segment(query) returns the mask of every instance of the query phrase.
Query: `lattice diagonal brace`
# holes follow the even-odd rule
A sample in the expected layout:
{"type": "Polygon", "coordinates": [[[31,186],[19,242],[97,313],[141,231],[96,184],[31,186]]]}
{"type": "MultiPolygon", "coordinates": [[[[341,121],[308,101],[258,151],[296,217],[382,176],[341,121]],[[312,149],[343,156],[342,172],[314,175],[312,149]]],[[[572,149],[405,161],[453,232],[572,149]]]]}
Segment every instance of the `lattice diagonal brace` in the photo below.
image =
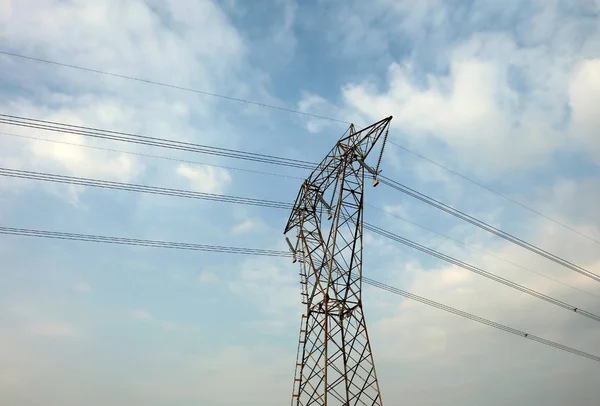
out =
{"type": "Polygon", "coordinates": [[[373,184],[377,185],[378,166],[373,170],[365,160],[380,138],[383,138],[381,153],[384,148],[391,116],[358,131],[352,125],[302,185],[284,232],[295,231],[295,245],[286,237],[292,251],[299,262],[303,302],[307,308],[302,317],[292,400],[292,406],[349,406],[354,405],[381,406],[382,402],[361,301],[362,275],[363,201],[365,170],[373,176],[373,184]]]}

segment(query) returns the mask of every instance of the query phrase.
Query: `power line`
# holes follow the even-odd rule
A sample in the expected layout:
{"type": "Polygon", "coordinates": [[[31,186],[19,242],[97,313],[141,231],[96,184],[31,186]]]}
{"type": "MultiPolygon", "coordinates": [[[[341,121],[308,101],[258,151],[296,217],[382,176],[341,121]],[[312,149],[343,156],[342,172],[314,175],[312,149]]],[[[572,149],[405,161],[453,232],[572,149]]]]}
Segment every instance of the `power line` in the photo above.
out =
{"type": "Polygon", "coordinates": [[[303,180],[303,178],[295,176],[255,170],[243,168],[238,168],[224,165],[210,164],[202,162],[155,155],[122,150],[108,148],[62,141],[28,136],[10,133],[0,132],[0,135],[8,136],[53,143],[74,146],[91,149],[113,152],[126,154],[143,157],[159,159],[177,162],[221,168],[238,171],[285,178],[292,179],[303,180]]]}
{"type": "Polygon", "coordinates": [[[600,363],[600,357],[595,355],[591,354],[539,337],[487,319],[459,310],[425,298],[374,280],[363,276],[362,278],[363,282],[378,288],[439,309],[494,328],[529,339],[542,344],[596,361],[600,363]]]}
{"type": "Polygon", "coordinates": [[[375,233],[440,259],[469,271],[480,275],[489,279],[537,298],[594,320],[600,322],[600,316],[581,309],[577,307],[511,281],[449,256],[405,238],[399,236],[390,232],[370,224],[364,222],[364,228],[375,233]]]}
{"type": "MultiPolygon", "coordinates": [[[[169,196],[217,201],[237,204],[252,205],[271,208],[292,210],[293,205],[289,203],[242,197],[234,196],[219,195],[181,190],[100,180],[19,170],[0,168],[0,176],[19,178],[102,188],[135,192],[165,195],[169,196]]],[[[485,277],[515,289],[553,304],[575,312],[589,318],[600,321],[600,317],[571,305],[480,269],[417,243],[365,222],[364,228],[390,239],[401,243],[485,277]]]]}
{"type": "MultiPolygon", "coordinates": [[[[190,88],[172,85],[155,81],[123,75],[59,62],[14,53],[6,51],[0,51],[1,54],[23,59],[34,61],[96,73],[146,83],[215,97],[259,106],[288,112],[325,120],[346,124],[350,124],[350,122],[325,116],[308,113],[297,110],[272,105],[243,99],[226,96],[190,88]]],[[[569,226],[549,216],[489,187],[445,166],[434,161],[393,141],[389,141],[390,143],[455,175],[519,206],[550,221],[592,241],[600,244],[600,241],[569,226]]]]}
{"type": "Polygon", "coordinates": [[[187,198],[198,199],[264,207],[291,210],[293,204],[268,200],[206,193],[167,188],[100,180],[85,178],[19,170],[4,168],[0,168],[0,176],[3,176],[67,184],[119,190],[187,198]]]}
{"type": "Polygon", "coordinates": [[[346,124],[350,124],[350,122],[333,118],[305,112],[302,111],[250,100],[232,97],[191,88],[174,85],[156,81],[114,73],[80,66],[28,56],[0,50],[0,54],[33,61],[90,72],[103,75],[125,79],[158,86],[180,90],[217,98],[244,103],[291,113],[324,120],[346,124]]]}
{"type": "MultiPolygon", "coordinates": [[[[79,66],[33,57],[0,50],[0,54],[33,61],[39,62],[106,75],[134,81],[196,93],[228,100],[245,103],[311,117],[346,124],[350,124],[350,122],[334,118],[268,104],[244,99],[236,98],[200,90],[173,85],[160,82],[113,73],[79,66]]],[[[578,230],[516,200],[464,175],[403,146],[390,140],[390,143],[455,175],[519,206],[577,234],[596,243],[600,244],[600,241],[578,230]]]]}
{"type": "MultiPolygon", "coordinates": [[[[186,163],[215,167],[258,174],[301,180],[304,178],[267,172],[214,164],[209,164],[197,161],[186,160],[169,157],[161,156],[107,148],[48,139],[26,136],[17,134],[5,133],[0,133],[0,135],[4,135],[14,137],[61,144],[86,148],[128,154],[138,156],[154,158],[186,163]]],[[[399,219],[403,221],[433,233],[447,239],[505,262],[524,270],[545,278],[600,300],[600,296],[594,294],[578,288],[539,272],[532,270],[521,265],[471,245],[438,232],[432,229],[406,219],[402,217],[373,205],[367,204],[368,206],[399,219]]]]}
{"type": "MultiPolygon", "coordinates": [[[[55,140],[32,137],[22,135],[6,133],[0,133],[0,134],[9,136],[55,143],[107,151],[168,160],[217,167],[266,175],[283,177],[297,179],[303,178],[279,174],[220,165],[208,164],[196,161],[184,160],[173,158],[133,152],[92,146],[55,140]]],[[[372,205],[368,205],[387,214],[436,234],[442,237],[483,253],[518,267],[522,269],[558,283],[580,292],[594,297],[600,300],[600,296],[591,293],[570,285],[551,277],[524,267],[512,261],[506,259],[458,240],[445,235],[389,212],[372,205]]]]}
{"type": "MultiPolygon", "coordinates": [[[[87,148],[140,156],[201,165],[210,166],[265,175],[302,180],[303,178],[293,176],[233,167],[213,164],[207,164],[202,162],[178,159],[174,158],[126,151],[67,142],[7,133],[0,133],[0,135],[4,135],[21,138],[42,141],[62,144],[87,148]]],[[[403,221],[460,244],[471,249],[478,251],[529,272],[545,278],[567,287],[600,300],[600,296],[576,287],[542,273],[530,269],[512,261],[499,256],[443,234],[417,223],[411,221],[390,212],[369,204],[366,205],[395,217],[403,221]]],[[[397,145],[401,148],[405,149],[407,148],[397,145]]]]}
{"type": "Polygon", "coordinates": [[[291,257],[291,254],[285,251],[234,247],[184,243],[155,240],[135,239],[118,237],[56,232],[52,231],[5,227],[0,227],[0,234],[55,239],[79,241],[123,245],[140,246],[158,248],[189,250],[238,254],[284,257],[291,257]]]}
{"type": "Polygon", "coordinates": [[[398,215],[377,207],[370,204],[366,204],[369,206],[388,215],[392,216],[405,222],[435,234],[448,240],[455,242],[464,246],[512,265],[526,271],[548,279],[564,286],[598,299],[600,299],[600,296],[576,287],[559,280],[551,277],[540,272],[535,271],[510,260],[504,258],[482,249],[446,235],[436,231],[430,228],[409,220],[398,215]]]}
{"type": "Polygon", "coordinates": [[[96,138],[167,148],[185,151],[252,161],[262,163],[287,166],[302,169],[312,169],[315,167],[305,161],[237,150],[179,141],[146,136],[135,134],[67,124],[50,121],[34,119],[3,114],[0,114],[0,123],[28,128],[38,129],[62,133],[72,134],[96,138]]]}
{"type": "Polygon", "coordinates": [[[596,243],[600,244],[600,241],[575,229],[570,226],[550,217],[549,216],[514,199],[487,186],[452,169],[405,147],[391,140],[388,140],[389,143],[432,164],[441,168],[467,181],[488,191],[513,203],[554,223],[580,235],[596,243]]]}
{"type": "Polygon", "coordinates": [[[568,268],[596,281],[600,282],[600,276],[536,246],[488,224],[461,211],[438,201],[430,197],[391,179],[380,175],[380,182],[399,191],[430,205],[469,223],[498,236],[506,240],[568,268]]]}
{"type": "MultiPolygon", "coordinates": [[[[32,119],[4,114],[0,114],[0,123],[25,127],[80,135],[173,149],[246,160],[269,164],[287,166],[302,169],[314,169],[317,164],[306,161],[279,157],[271,155],[260,154],[171,140],[81,126],[77,126],[42,120],[32,119]]],[[[600,282],[600,276],[593,273],[568,261],[494,227],[463,212],[453,208],[430,197],[384,176],[378,177],[382,183],[446,212],[546,258],[600,282]]]]}
{"type": "MultiPolygon", "coordinates": [[[[207,245],[127,238],[57,232],[7,227],[0,227],[0,234],[53,239],[135,246],[213,252],[233,254],[254,255],[277,257],[289,257],[293,255],[286,251],[207,245]]],[[[363,276],[363,282],[378,288],[466,318],[519,336],[530,339],[536,342],[547,345],[566,352],[600,362],[600,357],[572,348],[512,328],[459,310],[433,301],[363,276]]]]}

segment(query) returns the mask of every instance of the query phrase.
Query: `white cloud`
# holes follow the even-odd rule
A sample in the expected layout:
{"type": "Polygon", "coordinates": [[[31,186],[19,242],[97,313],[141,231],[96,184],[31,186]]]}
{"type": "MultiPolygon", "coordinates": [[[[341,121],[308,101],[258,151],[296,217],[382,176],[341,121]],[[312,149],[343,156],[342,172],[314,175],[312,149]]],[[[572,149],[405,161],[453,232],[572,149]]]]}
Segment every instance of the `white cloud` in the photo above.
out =
{"type": "MultiPolygon", "coordinates": [[[[106,154],[98,154],[90,153],[80,147],[65,145],[47,143],[40,141],[34,141],[30,147],[35,159],[39,162],[44,160],[53,161],[61,164],[72,174],[76,174],[82,176],[100,176],[104,178],[115,179],[126,181],[135,176],[139,171],[141,165],[137,163],[135,159],[128,155],[121,154],[117,156],[106,154]]],[[[80,139],[77,143],[82,143],[80,139]]]]}
{"type": "Polygon", "coordinates": [[[390,213],[404,218],[408,218],[409,216],[407,212],[406,207],[403,205],[383,205],[383,210],[390,213]]]}
{"type": "MultiPolygon", "coordinates": [[[[3,152],[0,156],[0,160],[9,166],[29,170],[44,170],[53,173],[100,178],[125,182],[129,181],[141,173],[144,167],[138,159],[129,155],[97,150],[59,143],[9,137],[5,137],[0,141],[4,144],[17,144],[17,150],[5,155],[3,152]]],[[[89,125],[103,128],[110,127],[107,123],[124,122],[132,117],[132,111],[116,102],[99,97],[63,97],[64,101],[51,112],[47,108],[18,100],[4,104],[4,108],[12,114],[76,125],[89,125]],[[104,110],[106,114],[97,114],[104,110]]],[[[95,145],[93,139],[81,135],[47,132],[29,128],[7,126],[5,132],[24,136],[48,139],[72,144],[95,145]]]]}
{"type": "Polygon", "coordinates": [[[180,400],[184,402],[188,399],[200,399],[203,404],[218,404],[223,401],[228,382],[236,382],[236,390],[226,394],[227,404],[240,405],[254,404],[252,399],[260,399],[260,405],[276,405],[289,398],[289,375],[282,373],[293,359],[288,353],[284,353],[276,346],[224,346],[209,353],[197,355],[183,355],[177,354],[176,358],[181,366],[180,373],[174,376],[158,365],[152,366],[136,384],[136,390],[148,399],[168,399],[172,402],[180,400]]]}
{"type": "Polygon", "coordinates": [[[21,392],[36,379],[51,372],[44,360],[46,354],[31,345],[27,336],[16,330],[2,326],[0,329],[0,357],[2,364],[0,367],[0,399],[6,404],[4,395],[12,391],[21,392]]]}
{"type": "MultiPolygon", "coordinates": [[[[1,14],[3,34],[0,46],[15,52],[131,76],[146,78],[233,96],[254,91],[264,94],[262,73],[247,64],[248,45],[217,4],[211,1],[197,3],[163,0],[148,2],[136,0],[125,3],[113,0],[92,3],[80,1],[66,3],[56,0],[10,2],[10,15],[1,14]],[[56,46],[46,47],[47,41],[51,41],[56,46]]],[[[232,130],[223,110],[216,109],[220,99],[64,68],[2,56],[0,60],[4,71],[10,74],[3,79],[15,85],[20,94],[0,97],[0,105],[5,113],[47,120],[187,141],[210,143],[217,140],[229,142],[234,137],[222,137],[232,130]],[[24,101],[22,95],[29,92],[36,95],[24,101]]],[[[3,137],[0,141],[0,162],[11,167],[128,182],[145,175],[147,169],[138,157],[65,145],[3,137]],[[16,144],[20,145],[16,150],[11,147],[16,144]]],[[[138,151],[144,147],[34,129],[4,126],[8,132],[94,146],[100,144],[105,147],[138,151]]],[[[222,190],[218,185],[197,185],[212,178],[213,173],[198,169],[192,176],[201,177],[196,183],[199,190],[222,190]]],[[[66,193],[69,200],[79,205],[80,189],[70,188],[66,193]]],[[[216,181],[229,182],[229,176],[219,170],[216,181]]],[[[43,183],[27,181],[17,185],[39,185],[43,183]]],[[[152,161],[144,160],[145,164],[152,165],[152,161]]]]}
{"type": "Polygon", "coordinates": [[[263,223],[259,220],[251,219],[247,219],[233,227],[232,232],[235,235],[239,235],[251,233],[255,232],[263,226],[263,223]]]}
{"type": "MultiPolygon", "coordinates": [[[[458,10],[440,1],[421,2],[417,8],[411,2],[393,2],[381,1],[371,8],[350,2],[342,8],[345,21],[362,14],[373,31],[389,31],[384,42],[389,49],[406,47],[400,39],[407,39],[414,49],[413,53],[396,52],[401,57],[389,58],[387,79],[375,76],[347,83],[342,89],[343,104],[338,109],[353,111],[369,123],[392,114],[392,135],[400,133],[408,144],[424,148],[441,141],[453,153],[444,155],[444,161],[451,159],[454,167],[466,168],[483,176],[504,176],[507,170],[525,170],[547,164],[554,153],[571,148],[597,157],[597,138],[590,129],[598,125],[591,109],[597,102],[596,59],[600,54],[591,44],[600,43],[600,29],[584,22],[577,13],[561,14],[558,2],[536,2],[530,14],[518,1],[499,7],[487,2],[478,2],[476,7],[458,10]],[[517,34],[499,30],[481,30],[484,21],[513,18],[517,21],[517,34]],[[465,36],[442,38],[456,31],[457,19],[461,21],[461,30],[470,33],[465,36]],[[565,106],[570,103],[573,110],[573,126],[565,113],[565,106]]],[[[303,97],[300,106],[320,105],[325,111],[336,108],[317,94],[303,97]]],[[[368,40],[358,48],[353,38],[342,36],[350,41],[352,47],[375,57],[382,52],[376,44],[371,50],[368,40]]],[[[577,3],[571,11],[584,9],[583,3],[577,3]]],[[[355,29],[345,24],[340,30],[355,29]]]]}
{"type": "MultiPolygon", "coordinates": [[[[600,198],[600,179],[593,177],[586,179],[575,180],[560,178],[549,188],[541,188],[537,191],[536,202],[531,202],[542,211],[558,221],[569,225],[579,231],[600,241],[600,212],[597,203],[600,198]]],[[[555,232],[562,233],[565,229],[550,222],[545,222],[539,233],[539,238],[543,239],[544,243],[558,249],[562,249],[561,244],[554,244],[555,232]]],[[[572,243],[576,244],[581,242],[590,243],[575,234],[572,243]]]]}
{"type": "MultiPolygon", "coordinates": [[[[82,374],[77,350],[68,354],[21,339],[7,341],[5,330],[0,330],[0,358],[10,360],[5,370],[0,369],[0,404],[31,404],[29,386],[38,388],[35,395],[48,405],[81,404],[89,399],[118,404],[226,403],[272,405],[288,400],[297,336],[300,290],[296,266],[263,259],[242,264],[240,277],[230,282],[231,305],[211,326],[181,331],[176,323],[160,320],[150,303],[138,305],[151,311],[136,310],[126,313],[126,327],[143,339],[128,345],[121,336],[90,343],[89,368],[82,374]],[[244,329],[225,320],[227,310],[238,314],[239,310],[256,310],[246,322],[257,330],[246,336],[244,329]],[[265,342],[265,348],[231,346],[252,340],[265,342]],[[281,330],[285,336],[281,352],[272,332],[281,330]],[[163,340],[164,331],[176,331],[177,341],[163,340]],[[145,347],[151,336],[160,336],[155,347],[145,347]],[[233,384],[239,391],[224,399],[223,395],[233,384]],[[211,342],[212,331],[222,339],[211,342]]],[[[424,78],[421,71],[396,61],[389,75],[389,87],[360,78],[345,90],[357,96],[338,108],[319,96],[309,95],[301,109],[342,118],[361,110],[364,122],[380,112],[370,108],[399,108],[394,121],[414,130],[410,142],[419,142],[430,136],[445,140],[496,164],[499,169],[520,165],[525,156],[538,158],[557,146],[562,133],[548,132],[548,145],[536,146],[537,139],[521,141],[518,137],[543,132],[544,126],[531,128],[522,122],[547,122],[539,111],[558,118],[558,107],[570,102],[574,121],[589,129],[595,122],[589,103],[593,101],[594,66],[584,61],[574,68],[571,54],[563,60],[555,52],[566,44],[560,41],[545,54],[542,47],[520,52],[514,43],[497,34],[458,46],[451,44],[438,56],[452,69],[424,78]],[[532,83],[531,101],[506,89],[511,75],[503,60],[530,66],[526,83],[532,83]],[[475,130],[481,126],[501,136],[486,147],[475,130]],[[514,153],[505,146],[511,142],[524,147],[514,153]],[[507,150],[513,161],[505,162],[497,156],[507,150]],[[513,106],[531,103],[535,108],[523,111],[513,106]]],[[[364,294],[367,318],[384,398],[390,403],[455,404],[501,404],[595,405],[599,394],[594,382],[596,366],[569,355],[375,290],[364,294]],[[554,396],[548,402],[539,401],[546,393],[559,390],[572,396],[592,395],[588,402],[554,396]],[[510,402],[504,401],[514,393],[522,397],[510,402]]],[[[173,2],[152,2],[153,9],[142,2],[23,2],[15,21],[10,23],[8,41],[25,51],[75,63],[232,94],[252,91],[252,85],[240,84],[236,67],[245,72],[244,54],[251,51],[212,2],[173,2]],[[43,34],[57,46],[43,47],[43,34]]],[[[1,104],[20,114],[93,125],[197,142],[199,137],[228,140],[212,129],[220,114],[212,99],[141,87],[102,77],[90,77],[62,70],[47,76],[46,70],[23,66],[37,96],[34,107],[12,101],[1,104]],[[55,89],[75,90],[79,97],[68,98],[55,89]],[[99,91],[103,96],[88,96],[99,91]]],[[[438,301],[593,352],[599,339],[596,327],[578,322],[583,319],[492,283],[458,268],[435,265],[426,266],[403,253],[390,259],[389,282],[438,301]]],[[[118,160],[118,155],[81,154],[72,148],[54,150],[28,142],[21,155],[10,153],[6,160],[18,157],[16,165],[39,164],[43,169],[123,180],[138,178],[151,169],[118,160]]],[[[540,194],[533,207],[552,206],[543,210],[588,233],[600,236],[594,183],[568,181],[540,194]]],[[[532,223],[528,230],[538,243],[600,273],[596,247],[553,226],[532,223]]],[[[477,254],[466,253],[466,259],[498,274],[593,310],[598,304],[571,293],[567,288],[477,254]]],[[[415,37],[446,33],[439,20],[448,10],[442,1],[399,4],[396,13],[406,13],[401,28],[415,37]]],[[[484,239],[483,248],[586,289],[597,291],[588,281],[513,248],[484,239]]],[[[379,32],[371,29],[359,12],[343,27],[358,32],[348,38],[350,50],[368,53],[364,46],[398,33],[382,23],[379,32]]],[[[231,180],[188,165],[179,174],[199,190],[222,193],[231,180]]],[[[37,325],[44,333],[64,334],[68,328],[31,321],[53,319],[34,314],[24,325],[37,325]]],[[[542,21],[534,25],[536,42],[557,31],[542,21]]],[[[177,309],[167,305],[180,317],[197,317],[194,305],[177,309]]],[[[381,261],[395,252],[388,243],[372,260],[381,261]]],[[[3,58],[8,74],[19,75],[18,66],[3,58]]],[[[211,283],[216,275],[204,271],[198,277],[200,283],[211,283]]],[[[246,218],[238,218],[240,231],[252,229],[246,218]]],[[[176,291],[164,291],[165,300],[184,291],[179,283],[176,291]]],[[[478,236],[467,229],[451,230],[467,237],[478,236]]],[[[152,173],[173,180],[173,170],[152,173]]],[[[61,139],[94,144],[93,140],[67,137],[61,139]]],[[[325,129],[309,120],[311,131],[325,129]]],[[[493,7],[511,9],[515,1],[493,7]]],[[[60,345],[61,341],[41,340],[46,345],[60,345]]],[[[193,283],[184,289],[206,288],[193,283]]],[[[577,142],[589,146],[589,136],[577,142]]]]}
{"type": "Polygon", "coordinates": [[[81,282],[72,286],[72,289],[75,291],[79,293],[88,293],[91,291],[91,287],[88,283],[82,282],[81,282]]]}
{"type": "Polygon", "coordinates": [[[79,335],[77,331],[74,326],[69,323],[61,322],[41,322],[30,326],[29,331],[33,333],[33,334],[50,337],[73,337],[79,335]]]}
{"type": "Polygon", "coordinates": [[[0,388],[7,386],[11,386],[17,383],[18,383],[19,379],[18,374],[16,371],[12,370],[4,370],[0,369],[0,388]]]}
{"type": "MultiPolygon", "coordinates": [[[[305,92],[297,103],[297,107],[299,111],[320,116],[353,123],[359,128],[366,126],[366,120],[355,112],[353,108],[346,106],[339,107],[334,105],[322,96],[309,92],[305,92]]],[[[307,117],[305,125],[306,129],[311,133],[317,133],[334,128],[340,129],[346,124],[318,118],[307,117]]]]}
{"type": "MultiPolygon", "coordinates": [[[[511,314],[518,319],[511,309],[532,306],[531,311],[534,316],[539,310],[541,319],[546,320],[543,316],[545,311],[550,311],[546,304],[519,292],[512,291],[484,278],[457,267],[444,265],[425,269],[416,267],[412,263],[391,272],[390,275],[397,275],[404,282],[407,274],[412,274],[411,283],[407,290],[444,303],[452,303],[465,310],[477,303],[473,309],[474,313],[487,312],[488,316],[503,318],[511,314]]],[[[600,259],[596,244],[562,227],[541,218],[529,218],[530,226],[530,233],[523,237],[528,241],[596,273],[600,271],[599,265],[600,259]]],[[[595,189],[583,184],[576,188],[566,189],[558,187],[549,189],[540,194],[540,200],[547,202],[546,212],[559,219],[593,236],[599,236],[600,217],[595,204],[595,197],[600,189],[596,188],[596,192],[590,194],[590,199],[583,202],[567,197],[595,189]]],[[[487,271],[532,288],[551,296],[563,298],[592,311],[597,304],[570,288],[508,264],[479,252],[467,250],[460,255],[468,262],[480,267],[487,271]]],[[[499,245],[493,241],[484,245],[483,249],[503,258],[508,258],[512,261],[525,267],[591,292],[597,291],[596,283],[572,271],[568,270],[512,244],[505,242],[499,245]]],[[[572,316],[556,307],[557,320],[565,320],[572,316]]],[[[418,306],[408,302],[401,304],[402,308],[418,306]]]]}
{"type": "Polygon", "coordinates": [[[230,282],[229,287],[232,293],[251,302],[257,306],[260,311],[277,321],[284,320],[288,323],[297,324],[297,320],[290,321],[284,317],[290,309],[297,309],[301,301],[299,280],[298,272],[289,272],[289,267],[283,267],[273,260],[256,258],[244,261],[240,266],[241,270],[239,279],[230,282]]]}
{"type": "Polygon", "coordinates": [[[222,194],[227,186],[231,181],[231,177],[226,169],[211,167],[191,166],[186,164],[182,164],[177,167],[176,172],[179,175],[184,177],[189,180],[192,187],[195,191],[206,193],[218,194],[222,194]]]}
{"type": "Polygon", "coordinates": [[[538,125],[531,119],[539,117],[537,112],[526,112],[517,116],[513,113],[520,98],[507,84],[507,72],[493,63],[472,58],[452,60],[450,76],[446,77],[429,77],[425,88],[417,84],[411,67],[392,64],[389,70],[389,89],[382,94],[369,84],[349,85],[344,89],[344,98],[351,105],[374,120],[392,114],[394,127],[411,137],[425,140],[429,137],[439,137],[463,155],[485,157],[487,162],[500,169],[522,166],[532,158],[544,156],[553,145],[552,127],[538,125]],[[515,151],[513,147],[518,141],[521,147],[515,151]]]}
{"type": "Polygon", "coordinates": [[[148,312],[141,310],[135,310],[130,312],[131,317],[138,320],[147,321],[152,319],[152,317],[148,312]]]}
{"type": "MultiPolygon", "coordinates": [[[[454,404],[473,405],[494,402],[499,395],[489,391],[489,385],[500,377],[506,382],[501,388],[522,386],[520,393],[531,405],[540,400],[538,389],[563,382],[567,376],[586,380],[578,404],[592,405],[598,393],[586,374],[595,367],[594,363],[456,316],[367,286],[364,295],[369,331],[382,388],[387,399],[409,399],[417,403],[454,404]],[[439,378],[444,379],[435,388],[449,394],[467,386],[473,388],[456,399],[438,397],[424,383],[439,378]],[[538,372],[547,368],[555,372],[541,376],[538,372]]],[[[456,267],[410,260],[404,252],[397,252],[379,273],[392,285],[452,307],[597,355],[596,341],[600,338],[600,329],[595,322],[456,267]]],[[[596,196],[600,190],[595,179],[588,182],[559,181],[556,185],[539,190],[535,201],[529,203],[555,218],[597,238],[600,222],[596,196]],[[586,199],[572,198],[586,194],[586,199]]],[[[596,244],[540,217],[527,216],[527,227],[520,236],[595,273],[600,273],[600,257],[596,244]]],[[[460,255],[451,254],[493,273],[598,315],[598,300],[560,284],[474,251],[463,250],[460,255]]],[[[511,244],[480,240],[478,244],[487,251],[586,291],[599,295],[597,283],[511,244]]],[[[565,402],[554,396],[545,403],[559,406],[565,402]]],[[[419,242],[435,247],[435,243],[428,239],[419,242]]],[[[379,257],[390,255],[389,251],[379,250],[379,257]]],[[[506,395],[501,395],[502,402],[506,402],[506,395]]]]}
{"type": "Polygon", "coordinates": [[[598,111],[600,104],[600,58],[582,61],[580,65],[575,68],[573,74],[569,88],[570,104],[572,111],[572,135],[583,143],[583,147],[594,153],[598,163],[600,163],[600,137],[598,134],[600,127],[600,115],[598,111]]]}
{"type": "Polygon", "coordinates": [[[169,0],[153,2],[152,7],[143,1],[135,0],[125,3],[115,0],[91,3],[80,0],[68,3],[52,0],[37,1],[27,0],[14,5],[12,14],[4,22],[6,42],[35,50],[42,32],[45,39],[57,45],[45,51],[55,55],[71,53],[70,57],[85,65],[92,63],[101,70],[113,70],[146,77],[172,77],[175,69],[181,81],[205,81],[208,73],[217,64],[224,68],[222,72],[216,72],[217,77],[231,71],[234,67],[221,66],[221,61],[232,62],[245,54],[245,45],[236,30],[230,24],[226,16],[213,1],[185,2],[169,0]],[[197,70],[196,58],[202,59],[208,63],[197,70]],[[46,19],[47,14],[52,14],[54,18],[46,19]],[[169,26],[168,21],[175,23],[169,26]],[[105,33],[101,37],[98,32],[105,33]]]}
{"type": "Polygon", "coordinates": [[[201,272],[198,278],[199,282],[205,284],[210,284],[214,283],[218,281],[218,277],[213,273],[204,271],[206,272],[201,272]]]}

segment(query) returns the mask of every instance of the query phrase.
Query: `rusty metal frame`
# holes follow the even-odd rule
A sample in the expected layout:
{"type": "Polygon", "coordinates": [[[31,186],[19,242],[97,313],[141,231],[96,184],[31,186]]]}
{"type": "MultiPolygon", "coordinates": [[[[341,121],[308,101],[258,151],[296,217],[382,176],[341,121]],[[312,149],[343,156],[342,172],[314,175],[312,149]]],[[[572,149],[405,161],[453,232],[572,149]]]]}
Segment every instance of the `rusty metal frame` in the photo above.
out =
{"type": "Polygon", "coordinates": [[[302,185],[284,232],[296,231],[296,246],[288,241],[296,259],[300,262],[300,273],[303,303],[307,308],[302,318],[291,406],[334,405],[346,406],[355,405],[381,406],[382,402],[361,301],[362,279],[363,205],[365,170],[371,174],[376,186],[379,167],[391,116],[359,131],[352,125],[302,185]],[[384,132],[382,149],[375,170],[366,164],[367,157],[384,132]]]}

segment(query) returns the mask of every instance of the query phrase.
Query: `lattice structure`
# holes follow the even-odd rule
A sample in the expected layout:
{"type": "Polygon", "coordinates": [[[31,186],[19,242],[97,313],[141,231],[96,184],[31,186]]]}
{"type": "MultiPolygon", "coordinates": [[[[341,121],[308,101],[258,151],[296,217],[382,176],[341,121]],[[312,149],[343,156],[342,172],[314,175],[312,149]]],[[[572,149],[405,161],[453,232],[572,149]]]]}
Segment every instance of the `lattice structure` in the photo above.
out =
{"type": "Polygon", "coordinates": [[[359,131],[352,125],[302,185],[284,232],[296,232],[295,245],[286,237],[294,256],[300,263],[300,276],[303,302],[307,307],[301,321],[300,336],[291,406],[327,405],[332,406],[369,405],[382,405],[378,383],[361,301],[362,277],[363,200],[365,171],[371,173],[375,186],[391,116],[359,131]],[[383,141],[378,160],[374,169],[365,160],[381,137],[383,141]]]}

